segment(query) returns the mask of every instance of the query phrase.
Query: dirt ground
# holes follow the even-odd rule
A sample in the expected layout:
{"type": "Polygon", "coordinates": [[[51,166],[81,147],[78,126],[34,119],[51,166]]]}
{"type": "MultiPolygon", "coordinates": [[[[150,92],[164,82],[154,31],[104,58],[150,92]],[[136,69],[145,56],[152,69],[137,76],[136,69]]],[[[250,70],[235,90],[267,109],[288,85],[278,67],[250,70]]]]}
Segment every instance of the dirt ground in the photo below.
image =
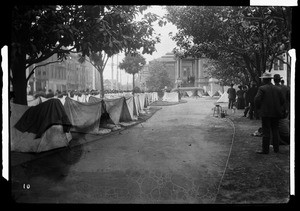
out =
{"type": "MultiPolygon", "coordinates": [[[[15,182],[12,187],[15,191],[16,196],[28,201],[37,199],[51,203],[56,203],[60,200],[57,194],[68,195],[65,201],[71,201],[78,196],[79,191],[93,191],[98,201],[94,201],[93,197],[80,199],[94,203],[99,203],[99,196],[103,197],[104,202],[115,200],[120,196],[131,194],[135,197],[142,192],[149,192],[148,196],[140,194],[139,203],[143,203],[161,198],[167,203],[193,203],[228,204],[258,204],[279,203],[284,204],[289,201],[290,169],[289,146],[280,146],[281,154],[275,154],[271,147],[269,155],[259,155],[254,152],[261,149],[261,138],[250,135],[260,127],[260,120],[250,120],[242,116],[243,110],[238,110],[234,113],[227,111],[228,115],[224,119],[209,116],[204,123],[199,124],[198,119],[192,115],[205,115],[200,112],[192,113],[182,113],[182,118],[189,118],[190,123],[189,130],[194,130],[192,126],[196,124],[203,127],[203,139],[208,147],[212,144],[222,146],[215,148],[216,154],[210,154],[209,160],[203,160],[204,155],[198,154],[194,151],[200,151],[204,145],[196,145],[199,135],[191,136],[183,142],[177,141],[179,134],[172,132],[172,144],[153,150],[154,140],[147,139],[137,145],[128,145],[132,140],[127,139],[126,145],[120,138],[129,134],[130,130],[117,131],[109,135],[101,142],[93,142],[93,136],[86,136],[85,140],[92,142],[84,145],[79,141],[69,149],[63,149],[39,155],[31,161],[15,165],[15,182]],[[115,157],[110,162],[102,160],[89,167],[83,162],[78,162],[82,158],[92,160],[97,157],[102,158],[105,153],[116,157],[116,153],[110,153],[109,148],[104,147],[113,146],[112,150],[118,149],[118,153],[135,152],[144,148],[144,152],[138,156],[145,157],[140,163],[136,163],[137,157],[130,156],[126,153],[121,158],[115,157]],[[32,186],[32,196],[27,195],[26,190],[18,190],[20,184],[24,184],[24,178],[29,181],[32,186]],[[104,181],[117,187],[104,188],[100,194],[98,189],[93,190],[92,186],[96,180],[103,187],[109,186],[104,181]],[[155,165],[146,169],[136,169],[140,164],[147,165],[150,155],[155,165]],[[191,171],[195,177],[192,182],[184,176],[185,169],[191,171]],[[180,163],[181,169],[169,171],[168,169],[175,161],[180,163]],[[118,189],[116,183],[117,177],[121,187],[130,187],[127,194],[125,189],[118,189]],[[134,189],[130,184],[136,179],[140,188],[134,189]],[[39,186],[39,189],[33,189],[35,183],[40,184],[44,181],[45,187],[39,186]],[[81,174],[88,179],[84,182],[78,179],[81,174]],[[168,156],[181,156],[180,159],[172,160],[168,156]],[[192,150],[189,154],[183,154],[183,149],[192,150]],[[168,150],[174,150],[175,142],[178,154],[168,150]],[[214,169],[209,165],[204,165],[210,162],[214,165],[214,169]],[[203,171],[195,170],[195,166],[200,167],[203,171]],[[112,135],[116,137],[113,141],[108,137],[112,135]],[[74,190],[69,190],[68,187],[78,187],[74,190]],[[204,172],[207,176],[201,180],[204,172]],[[38,159],[44,156],[48,159],[38,159]],[[162,157],[154,160],[155,156],[162,157]],[[108,197],[117,197],[114,200],[108,197]],[[39,165],[44,168],[37,169],[39,165]],[[122,168],[128,165],[128,169],[122,168]],[[139,178],[135,178],[138,172],[139,178]],[[146,151],[145,145],[149,146],[146,151]],[[92,151],[97,149],[98,153],[92,151]],[[165,160],[161,163],[163,156],[165,160]]],[[[184,99],[179,103],[165,103],[160,101],[141,117],[137,123],[140,128],[132,130],[147,132],[148,123],[138,124],[152,117],[152,121],[160,116],[152,116],[165,105],[173,107],[186,104],[184,99]]],[[[167,130],[160,128],[160,124],[151,126],[150,130],[156,130],[168,134],[167,130]]],[[[170,124],[178,125],[175,116],[166,120],[170,124]]],[[[127,203],[131,200],[135,203],[133,199],[124,198],[127,203]]],[[[131,137],[140,136],[137,132],[131,137]]]]}
{"type": "Polygon", "coordinates": [[[256,154],[255,151],[261,150],[261,137],[250,136],[251,134],[261,126],[261,120],[251,120],[242,116],[243,114],[243,110],[237,110],[236,113],[231,113],[226,117],[234,123],[236,132],[233,145],[225,175],[224,175],[217,198],[216,203],[243,204],[261,204],[270,203],[275,204],[279,203],[284,204],[289,202],[290,197],[289,193],[290,189],[290,149],[289,145],[280,145],[280,153],[274,153],[271,145],[270,148],[270,153],[267,155],[256,154]]]}

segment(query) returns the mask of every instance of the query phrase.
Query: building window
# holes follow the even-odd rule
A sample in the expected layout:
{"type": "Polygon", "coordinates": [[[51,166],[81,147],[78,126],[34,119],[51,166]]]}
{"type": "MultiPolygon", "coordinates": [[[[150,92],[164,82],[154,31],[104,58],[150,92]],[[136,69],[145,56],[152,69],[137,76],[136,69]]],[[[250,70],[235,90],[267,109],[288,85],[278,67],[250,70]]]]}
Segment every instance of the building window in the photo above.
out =
{"type": "Polygon", "coordinates": [[[274,70],[284,70],[284,61],[283,63],[284,57],[282,56],[280,56],[280,59],[274,59],[274,70]]]}

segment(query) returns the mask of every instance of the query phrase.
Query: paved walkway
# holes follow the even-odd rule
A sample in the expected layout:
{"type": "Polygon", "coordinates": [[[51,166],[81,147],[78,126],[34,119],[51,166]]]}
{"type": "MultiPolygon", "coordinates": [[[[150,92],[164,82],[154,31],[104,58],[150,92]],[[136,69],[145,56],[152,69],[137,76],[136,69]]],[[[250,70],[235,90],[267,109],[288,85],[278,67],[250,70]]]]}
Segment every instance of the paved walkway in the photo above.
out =
{"type": "Polygon", "coordinates": [[[13,183],[13,194],[17,202],[52,203],[214,203],[224,170],[231,144],[232,130],[231,126],[223,119],[212,117],[212,109],[214,100],[208,100],[204,98],[188,99],[187,103],[163,107],[145,122],[120,132],[83,145],[79,145],[69,149],[60,150],[47,156],[12,167],[13,183]],[[24,184],[30,184],[30,189],[22,188],[24,184]]]}

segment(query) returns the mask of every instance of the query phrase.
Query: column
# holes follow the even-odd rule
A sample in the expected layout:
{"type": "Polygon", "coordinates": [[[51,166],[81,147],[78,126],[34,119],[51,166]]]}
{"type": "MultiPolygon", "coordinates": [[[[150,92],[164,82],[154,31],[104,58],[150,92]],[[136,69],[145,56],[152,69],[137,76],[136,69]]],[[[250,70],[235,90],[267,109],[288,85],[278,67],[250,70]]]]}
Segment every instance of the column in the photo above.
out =
{"type": "Polygon", "coordinates": [[[116,75],[116,90],[118,90],[119,89],[118,84],[119,79],[119,75],[118,71],[119,73],[118,66],[118,53],[117,56],[117,62],[116,75]]]}
{"type": "Polygon", "coordinates": [[[176,81],[179,77],[179,58],[176,59],[175,73],[175,79],[176,81]]]}
{"type": "Polygon", "coordinates": [[[113,84],[113,77],[114,79],[113,72],[113,55],[111,58],[111,78],[112,76],[111,81],[111,89],[112,91],[114,87],[113,84]]]}
{"type": "Polygon", "coordinates": [[[182,73],[181,75],[182,65],[182,59],[179,59],[179,72],[178,70],[179,74],[179,77],[181,77],[182,73]]]}
{"type": "Polygon", "coordinates": [[[202,80],[201,67],[201,61],[202,60],[198,59],[198,75],[199,87],[201,84],[202,80]]]}
{"type": "Polygon", "coordinates": [[[194,64],[194,72],[195,82],[194,86],[198,87],[198,59],[194,59],[196,60],[193,60],[194,64]]]}
{"type": "Polygon", "coordinates": [[[95,68],[96,67],[92,66],[92,71],[93,75],[92,80],[92,89],[95,90],[96,88],[95,84],[96,76],[95,68]]]}

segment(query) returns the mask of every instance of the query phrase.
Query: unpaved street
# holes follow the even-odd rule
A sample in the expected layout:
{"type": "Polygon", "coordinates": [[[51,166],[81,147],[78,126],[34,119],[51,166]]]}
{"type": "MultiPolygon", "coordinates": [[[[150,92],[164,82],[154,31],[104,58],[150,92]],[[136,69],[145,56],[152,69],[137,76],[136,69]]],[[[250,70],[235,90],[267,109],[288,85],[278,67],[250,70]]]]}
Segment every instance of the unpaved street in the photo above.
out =
{"type": "Polygon", "coordinates": [[[55,153],[11,168],[13,181],[12,192],[16,202],[45,203],[214,203],[220,182],[228,156],[232,141],[232,129],[229,123],[224,119],[212,117],[213,100],[199,98],[197,99],[187,99],[187,103],[169,106],[164,106],[145,122],[135,126],[92,142],[69,149],[59,150],[55,153]],[[24,184],[29,184],[31,188],[24,188],[24,184]]]}

